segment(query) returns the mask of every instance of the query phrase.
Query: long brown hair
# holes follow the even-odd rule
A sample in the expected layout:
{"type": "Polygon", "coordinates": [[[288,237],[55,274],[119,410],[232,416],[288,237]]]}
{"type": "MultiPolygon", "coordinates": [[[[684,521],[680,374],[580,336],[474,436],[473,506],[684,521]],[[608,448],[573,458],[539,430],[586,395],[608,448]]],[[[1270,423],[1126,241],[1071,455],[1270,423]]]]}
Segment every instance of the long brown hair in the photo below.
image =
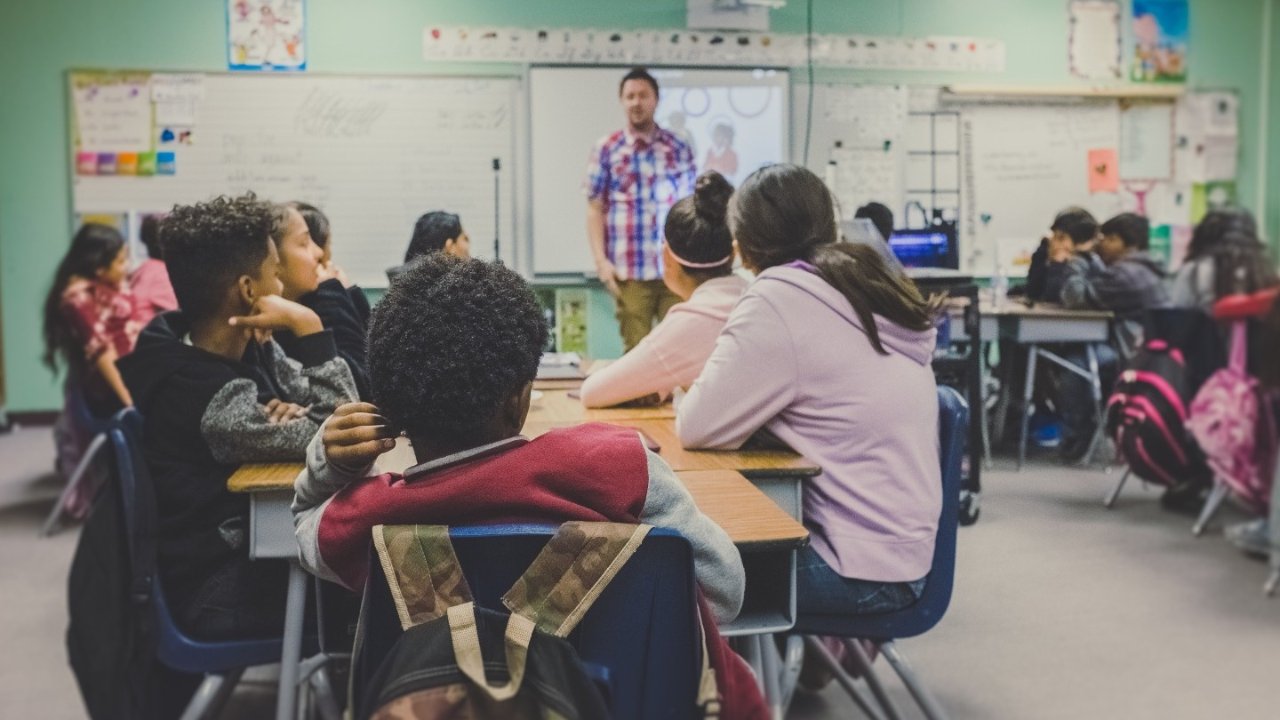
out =
{"type": "Polygon", "coordinates": [[[888,354],[880,340],[874,316],[878,315],[906,329],[921,331],[931,328],[941,300],[926,301],[916,287],[902,272],[889,266],[873,247],[861,244],[839,243],[832,196],[822,180],[806,168],[789,163],[763,167],[744,180],[730,202],[729,224],[745,264],[759,271],[798,260],[806,261],[816,267],[820,276],[846,298],[859,319],[873,348],[880,354],[888,354]]]}

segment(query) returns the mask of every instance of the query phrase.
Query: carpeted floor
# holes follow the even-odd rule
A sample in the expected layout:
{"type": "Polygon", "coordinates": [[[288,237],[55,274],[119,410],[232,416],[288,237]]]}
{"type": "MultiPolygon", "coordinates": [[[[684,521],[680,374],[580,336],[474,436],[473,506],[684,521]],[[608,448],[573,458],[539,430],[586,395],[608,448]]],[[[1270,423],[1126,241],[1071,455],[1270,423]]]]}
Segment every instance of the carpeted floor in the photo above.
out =
{"type": "MultiPolygon", "coordinates": [[[[1104,510],[1100,501],[1115,478],[1100,471],[1033,465],[1020,474],[1001,461],[986,477],[981,519],[976,526],[961,529],[956,589],[951,609],[939,626],[926,636],[902,642],[901,647],[955,720],[1120,718],[1173,720],[1216,717],[1247,719],[1280,717],[1280,598],[1265,600],[1260,591],[1266,566],[1239,554],[1220,538],[1221,521],[1202,539],[1190,535],[1191,520],[1160,511],[1156,492],[1132,483],[1114,510],[1104,510]]],[[[75,530],[45,540],[35,534],[60,487],[51,475],[52,447],[48,429],[28,429],[0,437],[0,592],[5,607],[0,626],[0,717],[60,719],[85,716],[64,656],[65,576],[75,544],[75,530]]],[[[249,676],[224,718],[270,718],[274,691],[269,672],[249,676]]],[[[862,717],[834,685],[821,694],[797,696],[789,716],[798,720],[862,717]]],[[[917,716],[883,662],[876,664],[907,718],[917,716]]]]}

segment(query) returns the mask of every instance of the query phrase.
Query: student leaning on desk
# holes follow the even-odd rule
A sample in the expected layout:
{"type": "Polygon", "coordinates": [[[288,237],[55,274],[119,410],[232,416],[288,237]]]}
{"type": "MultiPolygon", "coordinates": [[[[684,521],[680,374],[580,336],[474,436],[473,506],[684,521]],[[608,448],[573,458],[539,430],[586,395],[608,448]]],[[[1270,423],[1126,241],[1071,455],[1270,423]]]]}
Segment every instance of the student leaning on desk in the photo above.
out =
{"type": "Polygon", "coordinates": [[[173,208],[161,229],[166,260],[180,310],[159,315],[145,328],[133,353],[119,362],[120,371],[145,422],[144,451],[156,492],[158,572],[179,627],[196,638],[213,640],[267,637],[280,633],[285,609],[277,599],[285,596],[287,568],[284,562],[250,561],[247,553],[248,497],[227,491],[226,480],[240,463],[299,460],[322,419],[337,405],[355,398],[355,387],[348,366],[337,356],[333,338],[311,310],[279,297],[278,256],[270,236],[273,207],[248,195],[173,208]],[[302,351],[297,362],[287,358],[274,342],[258,340],[264,331],[287,329],[297,335],[302,351]]]}
{"type": "Polygon", "coordinates": [[[765,717],[766,711],[751,673],[717,633],[714,625],[738,615],[744,592],[744,570],[738,551],[724,531],[702,513],[667,463],[645,447],[636,431],[599,423],[552,430],[531,441],[519,435],[529,410],[531,389],[548,329],[533,291],[516,273],[500,265],[432,253],[413,264],[399,277],[373,314],[369,340],[370,379],[377,404],[344,405],[330,418],[308,448],[306,466],[295,483],[294,515],[301,562],[309,570],[355,590],[365,583],[373,525],[422,523],[455,525],[582,520],[645,523],[678,530],[692,545],[696,577],[707,601],[700,605],[712,667],[716,669],[724,717],[765,717]],[[372,474],[372,461],[394,446],[397,428],[408,434],[419,464],[403,473],[372,474]]]}

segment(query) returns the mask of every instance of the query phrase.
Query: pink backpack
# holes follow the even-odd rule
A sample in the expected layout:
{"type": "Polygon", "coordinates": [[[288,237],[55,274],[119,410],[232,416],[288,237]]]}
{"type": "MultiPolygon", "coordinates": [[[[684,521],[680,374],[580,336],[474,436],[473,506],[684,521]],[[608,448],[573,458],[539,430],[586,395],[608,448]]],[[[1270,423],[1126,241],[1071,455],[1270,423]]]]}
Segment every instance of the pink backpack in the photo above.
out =
{"type": "Polygon", "coordinates": [[[1207,458],[1217,480],[1224,483],[1244,503],[1260,513],[1266,512],[1270,499],[1272,477],[1271,468],[1274,455],[1275,422],[1267,398],[1260,390],[1257,380],[1248,375],[1246,369],[1246,322],[1233,322],[1229,365],[1212,375],[1196,395],[1191,404],[1187,426],[1207,458]]]}

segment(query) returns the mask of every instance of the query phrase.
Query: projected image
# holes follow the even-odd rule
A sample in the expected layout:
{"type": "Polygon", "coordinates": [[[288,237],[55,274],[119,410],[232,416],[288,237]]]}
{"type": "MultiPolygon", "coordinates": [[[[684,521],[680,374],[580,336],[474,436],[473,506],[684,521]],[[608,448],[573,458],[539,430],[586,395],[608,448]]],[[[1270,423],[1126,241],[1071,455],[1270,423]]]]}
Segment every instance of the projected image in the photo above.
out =
{"type": "Polygon", "coordinates": [[[735,184],[763,165],[782,161],[785,157],[784,143],[786,110],[784,88],[777,85],[754,84],[767,81],[767,74],[775,71],[755,71],[752,84],[710,84],[697,82],[704,73],[670,71],[656,74],[663,89],[655,116],[660,124],[690,144],[699,171],[715,170],[735,184]]]}

